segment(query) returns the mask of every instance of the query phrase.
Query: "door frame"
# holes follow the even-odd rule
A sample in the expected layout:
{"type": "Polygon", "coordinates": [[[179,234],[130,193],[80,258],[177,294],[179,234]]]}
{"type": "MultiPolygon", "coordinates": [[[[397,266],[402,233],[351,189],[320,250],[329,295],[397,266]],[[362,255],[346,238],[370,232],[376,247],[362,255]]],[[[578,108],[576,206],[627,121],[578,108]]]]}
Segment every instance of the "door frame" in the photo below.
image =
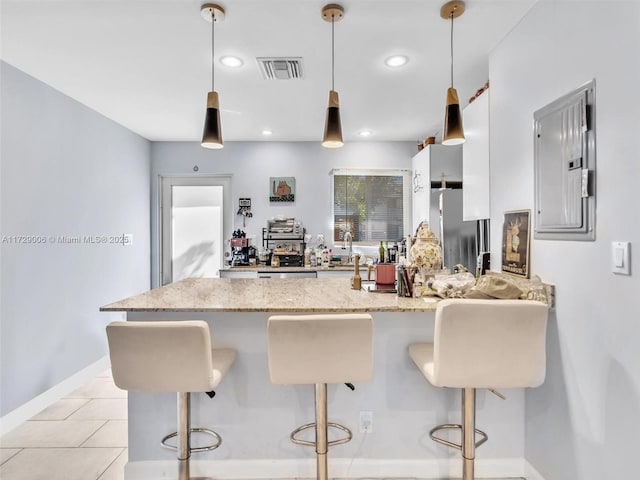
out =
{"type": "Polygon", "coordinates": [[[165,232],[164,213],[169,214],[171,205],[171,198],[170,194],[172,186],[223,186],[223,205],[222,218],[223,222],[222,241],[224,245],[224,239],[230,237],[233,225],[232,184],[233,174],[213,174],[211,175],[158,175],[158,217],[157,221],[158,247],[158,285],[162,286],[171,283],[172,274],[171,257],[164,254],[166,246],[169,253],[171,249],[171,241],[170,228],[165,232]],[[169,192],[168,201],[169,211],[165,213],[165,189],[169,192]]]}

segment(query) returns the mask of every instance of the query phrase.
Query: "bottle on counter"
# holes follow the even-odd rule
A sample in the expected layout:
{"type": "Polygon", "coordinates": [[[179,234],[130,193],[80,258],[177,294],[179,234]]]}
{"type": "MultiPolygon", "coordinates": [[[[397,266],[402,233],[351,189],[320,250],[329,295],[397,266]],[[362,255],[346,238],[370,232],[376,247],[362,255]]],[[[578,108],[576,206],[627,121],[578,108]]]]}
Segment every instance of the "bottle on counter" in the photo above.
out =
{"type": "Polygon", "coordinates": [[[306,267],[310,267],[311,265],[311,250],[308,248],[307,247],[304,251],[304,266],[306,267]]]}
{"type": "Polygon", "coordinates": [[[332,249],[329,249],[328,254],[328,264],[330,265],[332,262],[333,258],[332,249]]]}
{"type": "Polygon", "coordinates": [[[384,263],[388,263],[390,262],[389,255],[388,243],[386,240],[384,243],[384,263]]]}
{"type": "Polygon", "coordinates": [[[383,241],[380,241],[379,250],[379,262],[377,263],[383,263],[384,261],[384,250],[383,241]]]}
{"type": "Polygon", "coordinates": [[[317,265],[316,258],[316,253],[314,248],[312,248],[310,252],[310,266],[315,266],[317,265]]]}

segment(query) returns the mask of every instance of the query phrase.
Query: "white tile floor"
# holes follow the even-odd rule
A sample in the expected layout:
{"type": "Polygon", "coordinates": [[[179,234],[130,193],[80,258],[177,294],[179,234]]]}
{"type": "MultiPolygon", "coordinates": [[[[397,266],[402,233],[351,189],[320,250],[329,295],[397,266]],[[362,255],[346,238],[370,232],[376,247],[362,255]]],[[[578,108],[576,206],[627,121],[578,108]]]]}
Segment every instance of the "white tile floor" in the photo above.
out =
{"type": "Polygon", "coordinates": [[[44,410],[22,425],[0,438],[0,479],[8,480],[124,480],[124,466],[127,461],[127,392],[119,389],[113,383],[110,371],[106,371],[77,390],[44,410]]]}
{"type": "Polygon", "coordinates": [[[0,480],[124,480],[124,467],[127,461],[127,392],[115,387],[109,370],[44,410],[0,439],[0,480]]]}

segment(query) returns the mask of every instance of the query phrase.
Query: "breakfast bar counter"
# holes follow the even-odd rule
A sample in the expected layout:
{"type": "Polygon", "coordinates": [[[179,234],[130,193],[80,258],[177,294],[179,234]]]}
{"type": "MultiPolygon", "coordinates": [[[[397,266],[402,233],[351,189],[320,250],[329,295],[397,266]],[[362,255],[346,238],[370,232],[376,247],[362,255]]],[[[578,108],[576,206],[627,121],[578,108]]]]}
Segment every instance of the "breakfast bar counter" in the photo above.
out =
{"type": "MultiPolygon", "coordinates": [[[[313,478],[315,466],[312,448],[305,449],[290,443],[289,432],[313,419],[313,389],[302,385],[272,385],[269,379],[266,320],[273,314],[371,313],[374,321],[374,373],[372,381],[356,383],[354,392],[342,385],[328,385],[329,420],[344,424],[355,432],[352,442],[331,448],[330,467],[331,477],[398,477],[431,478],[459,476],[459,461],[452,451],[429,440],[429,431],[433,426],[459,418],[460,400],[457,390],[431,387],[414,366],[407,352],[409,343],[432,341],[437,300],[418,298],[398,298],[394,293],[376,293],[351,289],[351,278],[279,279],[228,279],[187,279],[101,307],[106,323],[117,319],[138,320],[203,320],[209,323],[214,346],[233,346],[237,351],[236,360],[211,400],[204,394],[192,394],[192,427],[214,428],[223,437],[222,445],[215,451],[195,454],[191,459],[192,475],[214,477],[221,480],[236,478],[313,478]],[[361,412],[371,412],[373,429],[367,433],[360,431],[361,412]]],[[[177,471],[175,453],[159,446],[160,439],[176,429],[176,394],[131,392],[128,396],[128,461],[125,471],[125,480],[172,478],[177,471]]],[[[524,394],[522,390],[512,390],[507,402],[479,390],[477,397],[479,427],[486,423],[491,439],[479,452],[476,467],[479,475],[491,477],[522,477],[524,448],[524,394]]]]}
{"type": "Polygon", "coordinates": [[[193,278],[184,280],[102,307],[100,311],[149,312],[252,312],[297,313],[329,312],[338,313],[395,312],[435,312],[435,298],[401,298],[392,293],[374,293],[363,290],[352,290],[350,278],[330,278],[272,279],[268,278],[238,279],[193,278]]]}

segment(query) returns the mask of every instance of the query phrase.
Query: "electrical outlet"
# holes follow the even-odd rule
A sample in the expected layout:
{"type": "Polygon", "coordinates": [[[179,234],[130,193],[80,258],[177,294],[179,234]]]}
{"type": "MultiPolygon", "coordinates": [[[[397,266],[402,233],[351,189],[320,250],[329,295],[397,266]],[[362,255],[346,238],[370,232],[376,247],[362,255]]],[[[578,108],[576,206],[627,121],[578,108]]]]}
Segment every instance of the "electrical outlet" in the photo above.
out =
{"type": "Polygon", "coordinates": [[[359,421],[360,428],[360,433],[373,433],[373,412],[369,411],[360,411],[360,423],[359,421]]]}

